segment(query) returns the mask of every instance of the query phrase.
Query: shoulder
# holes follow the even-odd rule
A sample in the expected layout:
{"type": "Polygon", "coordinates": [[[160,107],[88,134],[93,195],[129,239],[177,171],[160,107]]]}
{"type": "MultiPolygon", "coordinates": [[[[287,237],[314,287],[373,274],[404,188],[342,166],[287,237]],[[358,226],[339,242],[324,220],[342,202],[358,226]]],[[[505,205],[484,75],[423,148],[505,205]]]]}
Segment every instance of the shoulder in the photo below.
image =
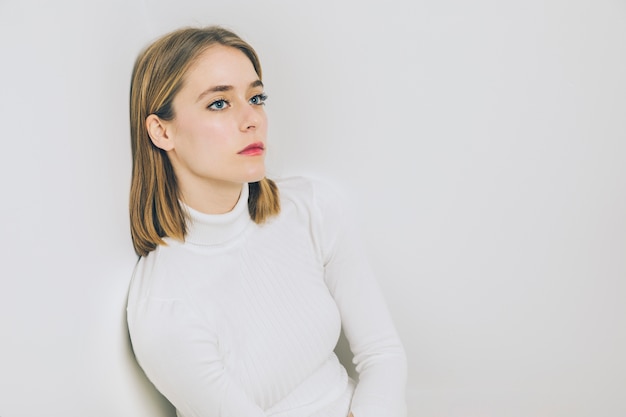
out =
{"type": "Polygon", "coordinates": [[[137,307],[152,302],[168,302],[177,301],[186,297],[180,286],[180,280],[176,279],[172,279],[179,267],[175,254],[172,257],[172,253],[177,251],[169,245],[175,242],[169,242],[167,246],[160,245],[146,256],[141,257],[136,264],[133,272],[128,291],[127,306],[132,307],[137,307]]]}
{"type": "Polygon", "coordinates": [[[189,262],[184,259],[177,259],[172,254],[175,250],[168,246],[159,246],[156,250],[139,259],[133,272],[127,295],[126,310],[127,322],[134,344],[158,338],[166,338],[176,330],[176,332],[200,322],[205,323],[210,317],[201,314],[193,298],[189,293],[184,282],[188,271],[184,269],[189,262]]]}
{"type": "MultiPolygon", "coordinates": [[[[282,213],[283,218],[297,221],[297,225],[304,225],[312,239],[324,264],[328,263],[336,247],[336,242],[342,238],[350,227],[354,213],[352,204],[347,196],[348,195],[338,183],[325,178],[297,176],[297,177],[282,178],[276,181],[281,195],[282,213]]],[[[296,223],[289,223],[295,227],[296,223]]]]}
{"type": "Polygon", "coordinates": [[[298,204],[306,204],[324,209],[331,207],[345,206],[347,203],[346,192],[335,182],[326,178],[309,176],[291,176],[274,180],[278,186],[282,202],[292,202],[298,204]]]}

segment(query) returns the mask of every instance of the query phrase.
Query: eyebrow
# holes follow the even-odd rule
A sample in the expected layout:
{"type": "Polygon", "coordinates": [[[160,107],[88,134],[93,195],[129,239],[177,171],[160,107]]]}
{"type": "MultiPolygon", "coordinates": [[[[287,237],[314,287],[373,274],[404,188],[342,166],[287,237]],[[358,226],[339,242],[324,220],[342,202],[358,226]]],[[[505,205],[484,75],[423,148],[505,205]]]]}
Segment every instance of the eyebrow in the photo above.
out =
{"type": "MultiPolygon", "coordinates": [[[[197,98],[196,102],[198,102],[204,97],[208,94],[218,92],[225,92],[230,91],[234,89],[234,87],[230,85],[218,85],[209,88],[203,91],[197,98]]],[[[256,80],[249,84],[249,88],[263,87],[264,86],[261,80],[256,80]]]]}

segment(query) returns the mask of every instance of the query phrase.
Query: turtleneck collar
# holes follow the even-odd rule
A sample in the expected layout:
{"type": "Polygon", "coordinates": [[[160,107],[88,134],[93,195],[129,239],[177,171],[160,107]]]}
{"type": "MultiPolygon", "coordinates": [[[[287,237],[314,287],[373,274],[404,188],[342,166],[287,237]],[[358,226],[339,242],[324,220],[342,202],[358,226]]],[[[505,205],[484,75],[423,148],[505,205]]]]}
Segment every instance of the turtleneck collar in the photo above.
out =
{"type": "Polygon", "coordinates": [[[229,212],[222,214],[205,214],[191,208],[183,204],[189,214],[185,241],[192,244],[205,246],[212,245],[220,245],[232,240],[239,236],[252,221],[249,215],[248,206],[249,187],[247,183],[244,183],[238,201],[233,209],[229,212]]]}

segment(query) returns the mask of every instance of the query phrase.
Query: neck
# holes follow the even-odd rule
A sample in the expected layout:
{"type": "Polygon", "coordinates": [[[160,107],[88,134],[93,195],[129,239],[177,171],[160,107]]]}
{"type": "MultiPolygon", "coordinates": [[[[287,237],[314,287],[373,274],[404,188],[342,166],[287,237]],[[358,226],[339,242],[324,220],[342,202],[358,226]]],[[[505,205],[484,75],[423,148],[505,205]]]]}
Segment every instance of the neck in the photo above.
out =
{"type": "Polygon", "coordinates": [[[206,214],[222,214],[230,212],[235,206],[239,199],[243,185],[241,183],[222,181],[213,181],[208,183],[204,182],[201,184],[195,184],[191,187],[183,187],[181,183],[181,190],[183,202],[188,206],[197,211],[206,214]]]}
{"type": "Polygon", "coordinates": [[[188,229],[185,238],[185,242],[195,245],[208,246],[221,245],[238,238],[249,227],[254,224],[251,219],[248,213],[248,202],[249,190],[246,183],[240,188],[241,192],[238,201],[232,210],[227,213],[219,214],[207,214],[198,211],[189,206],[186,207],[186,211],[189,216],[187,220],[188,229]]]}

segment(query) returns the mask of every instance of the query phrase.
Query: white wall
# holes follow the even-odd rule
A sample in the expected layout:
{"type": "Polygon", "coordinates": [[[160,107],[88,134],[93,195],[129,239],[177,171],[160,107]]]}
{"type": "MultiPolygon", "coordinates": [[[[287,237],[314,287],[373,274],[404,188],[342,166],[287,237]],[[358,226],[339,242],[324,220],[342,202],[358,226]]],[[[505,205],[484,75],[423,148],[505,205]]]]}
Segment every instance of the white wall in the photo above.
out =
{"type": "Polygon", "coordinates": [[[344,186],[363,207],[359,214],[370,253],[409,355],[409,416],[442,417],[501,416],[626,416],[626,51],[626,3],[617,0],[435,1],[335,1],[288,2],[117,0],[104,2],[0,0],[0,122],[2,143],[0,225],[2,231],[0,293],[0,417],[171,416],[172,411],[145,381],[130,355],[124,321],[125,290],[135,260],[128,233],[127,202],[130,168],[127,109],[129,76],[136,53],[152,38],[178,26],[217,23],[233,28],[256,47],[264,65],[271,129],[270,172],[275,176],[303,173],[331,178],[344,186]]]}

